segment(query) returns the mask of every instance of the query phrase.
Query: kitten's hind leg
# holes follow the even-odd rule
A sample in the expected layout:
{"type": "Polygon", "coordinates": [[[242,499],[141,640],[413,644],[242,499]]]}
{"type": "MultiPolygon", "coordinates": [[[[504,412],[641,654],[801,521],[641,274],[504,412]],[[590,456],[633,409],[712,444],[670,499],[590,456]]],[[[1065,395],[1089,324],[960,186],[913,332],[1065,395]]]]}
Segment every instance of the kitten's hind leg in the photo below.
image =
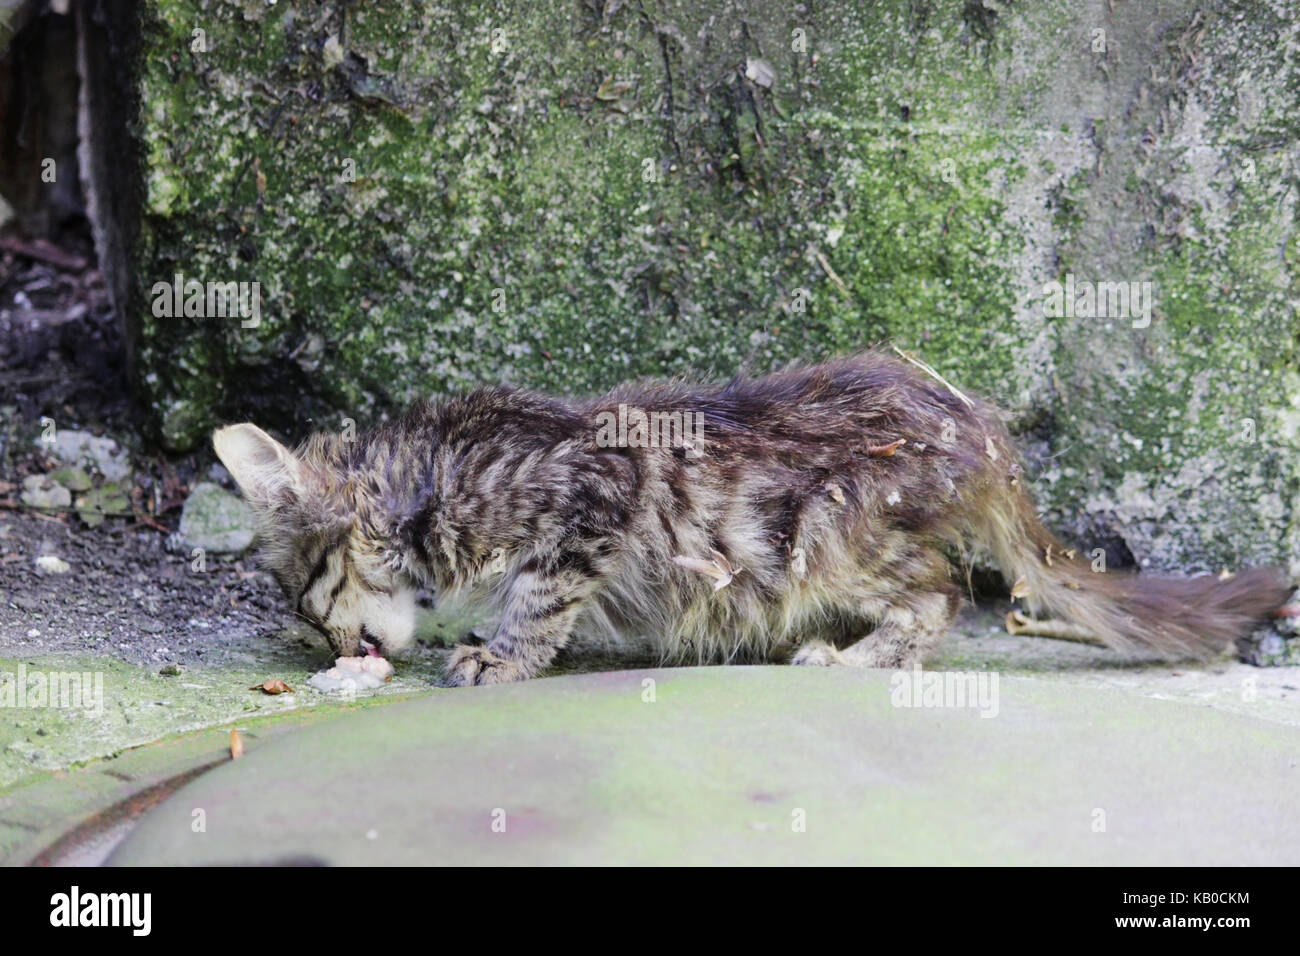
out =
{"type": "Polygon", "coordinates": [[[838,649],[822,641],[812,642],[800,648],[790,660],[793,665],[829,666],[834,665],[883,668],[908,668],[918,664],[925,655],[936,647],[945,635],[959,607],[959,593],[955,587],[912,595],[888,607],[874,630],[846,648],[838,649]]]}
{"type": "Polygon", "coordinates": [[[792,656],[789,663],[795,666],[828,666],[847,663],[840,658],[840,653],[831,643],[821,640],[814,640],[801,645],[792,656]]]}

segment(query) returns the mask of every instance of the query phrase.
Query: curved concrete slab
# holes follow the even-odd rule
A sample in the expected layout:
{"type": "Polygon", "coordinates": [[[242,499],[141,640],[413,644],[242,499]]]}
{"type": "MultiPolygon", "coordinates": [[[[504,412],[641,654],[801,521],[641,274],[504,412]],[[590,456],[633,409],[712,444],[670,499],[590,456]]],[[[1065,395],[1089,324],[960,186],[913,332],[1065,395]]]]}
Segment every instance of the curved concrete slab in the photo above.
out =
{"type": "Polygon", "coordinates": [[[123,865],[309,862],[336,864],[1300,864],[1300,729],[1182,704],[1029,679],[1001,678],[995,717],[970,707],[896,707],[889,672],[777,667],[716,667],[575,675],[504,686],[449,690],[297,731],[197,778],[149,813],[109,860],[123,865]]]}

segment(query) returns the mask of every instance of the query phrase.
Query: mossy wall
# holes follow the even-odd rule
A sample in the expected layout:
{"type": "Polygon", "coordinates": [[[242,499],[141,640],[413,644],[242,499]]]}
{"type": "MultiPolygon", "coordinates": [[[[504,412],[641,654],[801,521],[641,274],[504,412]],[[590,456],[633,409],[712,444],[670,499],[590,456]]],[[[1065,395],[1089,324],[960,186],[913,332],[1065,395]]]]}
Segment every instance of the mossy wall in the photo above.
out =
{"type": "Polygon", "coordinates": [[[1058,529],[1158,566],[1206,568],[1300,554],[1300,379],[1296,365],[1300,78],[1293,2],[1143,4],[1102,0],[775,3],[370,1],[363,4],[155,0],[146,4],[139,126],[147,192],[128,313],[142,398],[165,445],[191,448],[220,420],[249,416],[295,436],[352,417],[362,424],[415,397],[500,379],[570,393],[604,388],[628,377],[757,370],[886,341],[915,352],[953,382],[999,399],[1026,440],[1037,491],[1058,529]],[[179,273],[205,281],[260,281],[262,321],[154,316],[150,289],[179,273]],[[1070,276],[1093,282],[1152,282],[1151,321],[1045,315],[1043,285],[1070,276]]]}

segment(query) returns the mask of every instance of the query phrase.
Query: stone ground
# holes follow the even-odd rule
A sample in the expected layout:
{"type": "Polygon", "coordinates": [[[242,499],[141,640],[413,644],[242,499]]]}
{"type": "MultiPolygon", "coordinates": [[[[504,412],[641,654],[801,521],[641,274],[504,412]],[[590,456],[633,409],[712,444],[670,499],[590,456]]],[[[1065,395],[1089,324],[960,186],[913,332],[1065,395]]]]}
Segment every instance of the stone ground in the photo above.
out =
{"type": "Polygon", "coordinates": [[[995,708],[900,706],[888,672],[764,667],[717,667],[627,671],[560,677],[501,687],[447,690],[278,737],[234,762],[224,761],[149,812],[108,857],[109,864],[737,864],[1293,864],[1300,860],[1300,814],[1295,807],[1300,728],[1130,695],[1009,676],[999,681],[995,708]]]}

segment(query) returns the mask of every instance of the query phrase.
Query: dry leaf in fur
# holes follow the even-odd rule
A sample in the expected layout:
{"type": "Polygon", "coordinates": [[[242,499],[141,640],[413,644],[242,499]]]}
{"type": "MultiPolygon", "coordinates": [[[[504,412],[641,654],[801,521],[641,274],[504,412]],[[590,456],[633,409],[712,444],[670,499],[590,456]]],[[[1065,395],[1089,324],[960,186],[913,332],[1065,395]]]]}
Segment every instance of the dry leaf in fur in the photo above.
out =
{"type": "Polygon", "coordinates": [[[805,576],[807,572],[807,568],[806,553],[804,548],[799,547],[792,550],[791,555],[791,570],[794,575],[801,578],[805,576]]]}
{"type": "Polygon", "coordinates": [[[673,563],[679,566],[702,574],[714,580],[713,591],[718,591],[730,584],[734,577],[741,572],[743,568],[733,568],[727,558],[717,550],[711,550],[711,560],[706,560],[678,555],[672,558],[673,563]]]}
{"type": "Polygon", "coordinates": [[[870,446],[866,448],[866,453],[872,457],[890,457],[908,441],[904,438],[900,438],[891,443],[879,445],[870,446]]]}

